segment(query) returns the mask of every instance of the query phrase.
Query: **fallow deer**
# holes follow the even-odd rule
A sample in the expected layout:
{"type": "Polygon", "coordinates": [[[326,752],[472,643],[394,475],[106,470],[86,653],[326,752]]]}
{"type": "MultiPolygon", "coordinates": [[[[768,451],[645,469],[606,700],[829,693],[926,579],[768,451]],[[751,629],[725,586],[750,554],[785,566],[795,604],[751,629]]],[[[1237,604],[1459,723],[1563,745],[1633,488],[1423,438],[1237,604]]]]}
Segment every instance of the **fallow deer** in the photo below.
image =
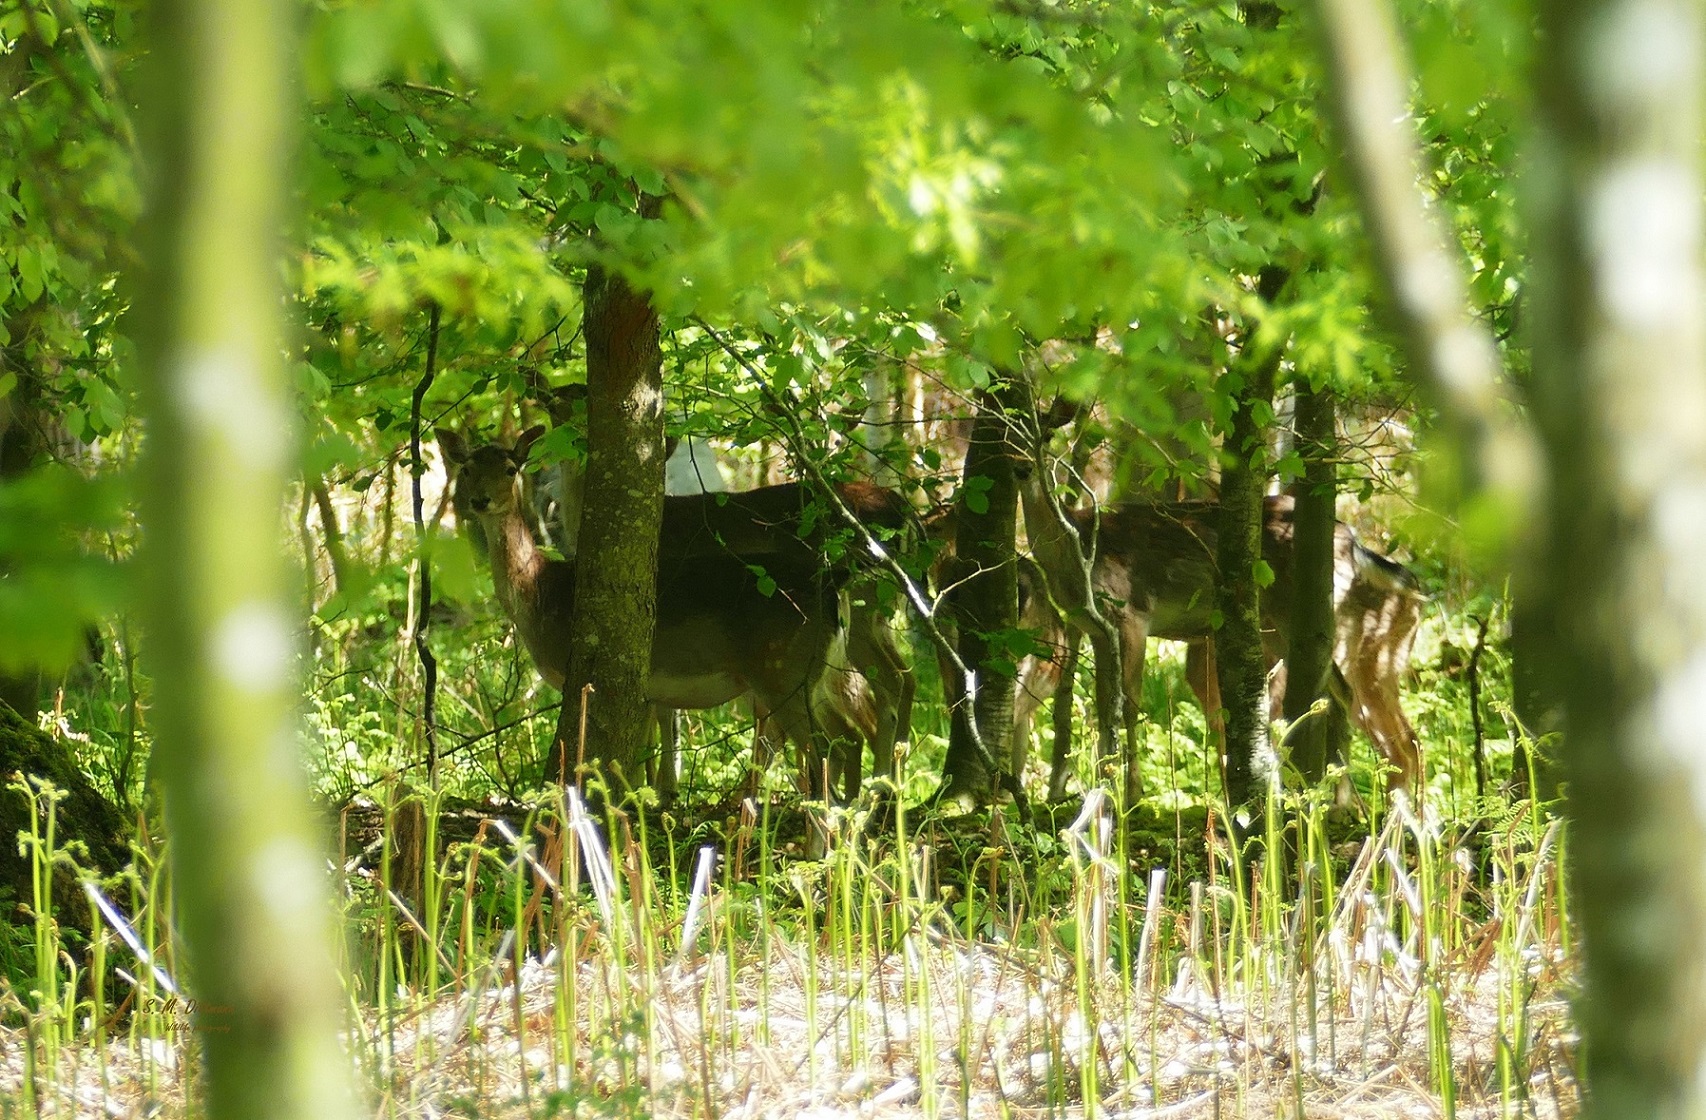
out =
{"type": "MultiPolygon", "coordinates": [[[[1169,503],[1121,505],[1071,514],[1081,538],[1097,547],[1092,580],[1118,630],[1123,661],[1123,687],[1128,713],[1140,702],[1146,638],[1155,637],[1191,642],[1187,676],[1200,701],[1211,714],[1219,706],[1206,654],[1215,597],[1216,504],[1208,500],[1169,503]]],[[[1422,777],[1420,744],[1399,703],[1400,683],[1406,671],[1423,600],[1416,578],[1399,563],[1362,545],[1347,525],[1337,524],[1334,566],[1335,649],[1333,695],[1393,769],[1393,788],[1416,788],[1422,777]]],[[[1276,578],[1261,594],[1262,616],[1270,664],[1285,658],[1291,614],[1293,501],[1283,496],[1266,499],[1262,555],[1276,578]]],[[[1015,743],[1015,758],[1022,761],[1032,714],[1059,684],[1059,659],[1037,658],[1022,666],[1016,704],[1024,744],[1015,743]]],[[[1065,625],[1042,595],[1029,596],[1023,624],[1036,630],[1045,644],[1064,650],[1069,637],[1065,625]]]]}
{"type": "MultiPolygon", "coordinates": [[[[747,562],[728,554],[690,557],[661,554],[657,576],[657,617],[648,694],[654,702],[677,708],[711,708],[752,692],[809,757],[816,757],[823,743],[821,721],[813,711],[818,674],[838,628],[835,583],[815,566],[803,567],[778,554],[766,555],[762,566],[777,588],[767,596],[747,562]]],[[[527,432],[514,449],[493,445],[470,449],[457,433],[441,430],[437,437],[454,467],[457,505],[478,519],[489,551],[496,594],[541,675],[556,688],[563,685],[573,645],[574,562],[550,558],[540,551],[522,496],[525,455],[538,430],[527,432]]]]}
{"type": "MultiPolygon", "coordinates": [[[[820,707],[833,722],[832,734],[850,738],[855,734],[871,747],[876,774],[892,773],[895,744],[908,738],[916,682],[894,632],[892,612],[882,607],[878,574],[865,571],[863,543],[812,488],[798,481],[741,491],[705,492],[666,496],[660,534],[660,565],[667,558],[737,557],[761,565],[775,561],[797,569],[853,571],[841,594],[845,639],[835,645],[819,687],[820,707]]],[[[898,492],[866,481],[833,483],[836,499],[860,524],[894,547],[905,547],[919,532],[912,509],[898,492]]],[[[564,463],[556,480],[566,552],[573,555],[584,475],[575,465],[564,463]]],[[[847,797],[857,792],[861,771],[857,764],[845,768],[847,797]]],[[[568,421],[574,415],[559,398],[552,413],[568,421]]],[[[570,401],[579,398],[570,386],[558,391],[570,401]]]]}
{"type": "MultiPolygon", "coordinates": [[[[862,549],[859,539],[809,486],[792,482],[741,492],[705,492],[703,485],[666,497],[659,556],[719,554],[760,558],[780,552],[794,563],[844,565],[862,549]]],[[[846,659],[833,661],[819,690],[845,730],[856,729],[871,748],[876,773],[892,774],[895,743],[908,738],[916,682],[894,632],[892,612],[879,605],[879,576],[860,571],[842,591],[846,642],[835,647],[846,659]]],[[[865,527],[882,537],[919,536],[913,512],[899,493],[867,482],[836,483],[837,501],[865,527]]],[[[585,464],[564,459],[553,480],[564,553],[571,558],[576,550],[585,464]]],[[[549,385],[535,375],[531,393],[557,426],[584,422],[585,385],[549,385]]],[[[861,770],[856,765],[848,771],[848,796],[856,792],[861,770]]],[[[664,772],[675,764],[666,743],[664,772]]]]}
{"type": "MultiPolygon", "coordinates": [[[[849,564],[824,562],[825,532],[803,526],[804,492],[794,484],[735,494],[696,495],[667,498],[659,547],[656,626],[648,694],[655,703],[674,708],[707,708],[751,692],[761,708],[804,753],[810,778],[826,743],[879,725],[868,696],[824,668],[831,649],[848,648],[853,655],[877,659],[854,635],[841,635],[837,595],[853,573],[849,564]],[[765,595],[755,568],[776,585],[765,595]]],[[[560,688],[566,673],[572,637],[573,560],[554,560],[540,552],[523,497],[526,452],[542,430],[533,429],[512,448],[490,445],[471,450],[457,432],[440,430],[437,435],[453,468],[456,506],[476,520],[490,556],[497,595],[544,679],[560,688]]],[[[868,484],[850,483],[837,488],[844,503],[886,531],[903,529],[911,514],[897,494],[868,484]]]]}

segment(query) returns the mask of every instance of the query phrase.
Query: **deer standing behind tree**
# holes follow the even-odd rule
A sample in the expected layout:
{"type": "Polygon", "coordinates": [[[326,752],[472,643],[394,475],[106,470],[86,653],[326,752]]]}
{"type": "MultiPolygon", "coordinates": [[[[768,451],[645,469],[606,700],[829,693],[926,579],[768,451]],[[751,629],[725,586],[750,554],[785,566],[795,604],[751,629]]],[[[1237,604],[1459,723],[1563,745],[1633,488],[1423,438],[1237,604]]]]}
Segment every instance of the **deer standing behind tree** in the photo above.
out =
{"type": "MultiPolygon", "coordinates": [[[[828,733],[847,743],[846,755],[837,761],[844,776],[843,793],[849,800],[858,793],[862,772],[856,739],[870,745],[875,774],[894,777],[895,743],[908,740],[916,682],[895,630],[890,597],[884,594],[886,577],[866,565],[861,533],[869,532],[903,553],[924,535],[910,506],[898,491],[864,481],[835,484],[838,503],[862,525],[855,533],[810,486],[794,481],[738,492],[705,483],[715,472],[715,459],[684,465],[685,488],[665,494],[659,555],[737,555],[761,564],[764,555],[779,551],[792,563],[851,567],[857,574],[841,588],[842,625],[819,680],[816,710],[824,711],[833,724],[828,733]]],[[[585,475],[585,462],[565,457],[548,482],[558,507],[555,518],[565,557],[575,556],[585,475]]],[[[534,375],[530,393],[555,425],[575,428],[584,423],[585,385],[551,385],[534,375]]],[[[660,789],[673,795],[677,745],[667,731],[657,762],[660,789]]],[[[778,730],[760,703],[754,760],[761,769],[778,730]]],[[[660,711],[660,727],[674,722],[660,711]]]]}
{"type": "MultiPolygon", "coordinates": [[[[802,751],[808,784],[821,774],[832,742],[847,750],[855,737],[883,724],[870,688],[855,686],[852,674],[827,669],[834,650],[857,645],[843,630],[838,595],[854,574],[854,564],[824,562],[822,529],[813,532],[801,523],[809,497],[798,483],[735,494],[680,496],[665,503],[657,576],[657,621],[647,698],[670,708],[706,708],[752,693],[761,708],[802,751]]],[[[561,687],[573,641],[573,560],[555,560],[541,552],[524,495],[526,454],[543,429],[529,430],[512,449],[494,444],[471,449],[458,433],[441,429],[437,435],[452,468],[456,507],[477,523],[490,558],[497,596],[547,683],[561,687]]],[[[912,519],[903,499],[892,491],[864,483],[843,483],[836,491],[861,521],[886,533],[904,532],[912,519]]],[[[837,757],[839,767],[857,772],[859,762],[837,757]]]]}
{"type": "MultiPolygon", "coordinates": [[[[1220,704],[1208,656],[1215,596],[1215,503],[1208,500],[1167,503],[1132,503],[1070,513],[1081,539],[1094,546],[1093,584],[1118,631],[1123,658],[1123,686],[1128,713],[1138,710],[1147,637],[1191,642],[1187,665],[1188,682],[1211,718],[1220,704]]],[[[1424,601],[1414,575],[1398,563],[1362,545],[1349,527],[1339,522],[1335,536],[1334,577],[1335,647],[1330,699],[1368,734],[1378,753],[1392,768],[1390,786],[1414,790],[1423,775],[1418,740],[1398,698],[1424,601]]],[[[1022,768],[1029,745],[1030,721],[1036,710],[1058,687],[1068,648],[1078,642],[1034,577],[1025,581],[1029,592],[1021,622],[1058,655],[1027,658],[1019,670],[1014,765],[1022,768]]],[[[1278,495],[1265,500],[1262,552],[1275,578],[1262,595],[1262,623],[1270,666],[1285,659],[1291,615],[1293,499],[1278,495]]],[[[1063,791],[1066,758],[1057,750],[1050,781],[1051,794],[1063,791]]]]}

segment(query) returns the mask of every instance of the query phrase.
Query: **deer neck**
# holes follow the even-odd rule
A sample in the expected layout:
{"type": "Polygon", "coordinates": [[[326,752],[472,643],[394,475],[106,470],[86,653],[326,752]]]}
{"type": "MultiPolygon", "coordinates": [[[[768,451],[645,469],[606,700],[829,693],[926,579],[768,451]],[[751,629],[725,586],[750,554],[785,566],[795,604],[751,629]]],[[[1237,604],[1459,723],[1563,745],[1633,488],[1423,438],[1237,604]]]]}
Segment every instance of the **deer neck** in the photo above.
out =
{"type": "Polygon", "coordinates": [[[1081,542],[1075,541],[1068,525],[1060,516],[1046,489],[1046,476],[1040,471],[1033,471],[1030,476],[1020,482],[1019,495],[1027,538],[1033,554],[1053,582],[1057,581],[1074,568],[1082,569],[1081,542]]]}
{"type": "Polygon", "coordinates": [[[538,548],[531,528],[518,509],[513,509],[501,517],[489,519],[485,525],[491,556],[494,586],[501,603],[514,619],[520,622],[529,612],[529,607],[536,601],[540,581],[547,566],[547,558],[538,548]]]}

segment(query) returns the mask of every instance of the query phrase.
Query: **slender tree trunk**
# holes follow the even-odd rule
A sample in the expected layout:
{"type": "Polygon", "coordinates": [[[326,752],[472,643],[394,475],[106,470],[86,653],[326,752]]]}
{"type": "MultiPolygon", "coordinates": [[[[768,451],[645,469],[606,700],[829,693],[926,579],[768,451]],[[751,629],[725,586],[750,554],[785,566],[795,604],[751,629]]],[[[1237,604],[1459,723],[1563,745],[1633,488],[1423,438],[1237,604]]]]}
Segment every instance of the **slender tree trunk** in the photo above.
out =
{"type": "MultiPolygon", "coordinates": [[[[1247,804],[1258,795],[1257,781],[1268,782],[1277,776],[1268,732],[1269,708],[1266,655],[1261,630],[1257,565],[1262,560],[1263,500],[1268,473],[1267,440],[1260,414],[1271,400],[1282,346],[1259,347],[1257,323],[1248,323],[1241,352],[1228,375],[1234,379],[1234,410],[1223,450],[1217,537],[1217,605],[1222,621],[1214,636],[1216,671],[1226,717],[1224,755],[1228,799],[1233,805],[1247,804]]],[[[1257,288],[1264,301],[1272,303],[1287,279],[1284,270],[1271,266],[1263,269],[1257,288]]]]}
{"type": "Polygon", "coordinates": [[[282,161],[294,108],[285,74],[294,14],[282,3],[221,4],[207,0],[165,0],[155,5],[144,106],[147,218],[133,324],[146,432],[141,492],[148,647],[154,683],[155,762],[164,794],[178,920],[189,966],[208,1117],[351,1117],[350,1060],[338,1041],[344,1013],[331,947],[325,861],[311,816],[298,748],[292,583],[281,533],[287,483],[298,468],[283,362],[277,244],[288,180],[282,161]]]}
{"type": "Polygon", "coordinates": [[[1577,903],[1585,954],[1582,998],[1576,1004],[1588,1072],[1585,1116],[1678,1117],[1706,1115],[1706,752],[1706,588],[1701,579],[1706,548],[1706,248],[1701,133],[1706,20],[1700,0],[1555,0],[1539,8],[1541,51],[1536,107],[1541,124],[1532,179],[1536,204],[1534,408],[1550,469],[1545,616],[1531,619],[1557,651],[1548,661],[1565,708],[1564,746],[1577,903]]]}
{"type": "Polygon", "coordinates": [[[975,719],[979,736],[984,744],[1007,744],[1011,741],[1014,712],[1013,658],[1004,646],[990,636],[1014,630],[1018,616],[1018,573],[1016,555],[1017,485],[1015,469],[1020,455],[1013,438],[1015,392],[1011,379],[1001,379],[980,394],[965,464],[956,517],[956,552],[959,577],[949,596],[958,629],[958,651],[965,666],[977,674],[978,687],[973,702],[953,704],[948,749],[944,765],[944,786],[951,796],[965,792],[982,800],[991,790],[993,781],[972,741],[967,721],[975,719]]]}
{"type": "MultiPolygon", "coordinates": [[[[1305,463],[1305,472],[1294,488],[1295,500],[1291,615],[1286,653],[1287,675],[1283,715],[1292,722],[1298,721],[1325,692],[1334,652],[1334,616],[1333,607],[1336,516],[1336,479],[1335,404],[1332,389],[1300,383],[1296,386],[1295,427],[1298,446],[1305,463]]],[[[1289,734],[1290,758],[1308,783],[1322,780],[1328,759],[1330,721],[1323,716],[1311,717],[1289,734]]]]}
{"type": "Polygon", "coordinates": [[[655,619],[655,577],[664,488],[664,461],[660,342],[657,316],[646,293],[634,289],[622,275],[593,265],[584,285],[588,378],[587,440],[588,460],[575,567],[575,644],[566,681],[550,775],[568,772],[578,738],[582,685],[593,685],[587,708],[586,759],[600,766],[616,791],[644,780],[639,764],[646,754],[650,711],[646,692],[655,619]]]}
{"type": "Polygon", "coordinates": [[[322,543],[328,557],[333,575],[334,593],[344,594],[349,589],[349,562],[340,521],[323,478],[316,477],[311,481],[310,494],[320,518],[322,530],[322,543]]]}
{"type": "Polygon", "coordinates": [[[1553,626],[1554,608],[1549,605],[1548,574],[1532,563],[1513,578],[1513,601],[1511,610],[1512,704],[1523,737],[1517,740],[1511,778],[1513,793],[1531,795],[1547,803],[1555,803],[1560,795],[1557,749],[1563,721],[1562,700],[1552,692],[1561,674],[1551,663],[1557,652],[1553,626]]]}

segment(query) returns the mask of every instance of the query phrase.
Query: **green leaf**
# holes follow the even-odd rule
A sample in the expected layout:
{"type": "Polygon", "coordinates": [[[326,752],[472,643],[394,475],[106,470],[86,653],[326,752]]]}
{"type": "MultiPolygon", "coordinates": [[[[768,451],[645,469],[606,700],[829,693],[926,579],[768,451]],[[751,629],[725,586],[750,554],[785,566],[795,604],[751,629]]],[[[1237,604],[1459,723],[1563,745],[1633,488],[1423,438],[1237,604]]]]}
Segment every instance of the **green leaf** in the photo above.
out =
{"type": "Polygon", "coordinates": [[[440,532],[432,542],[434,586],[439,593],[450,599],[463,603],[473,603],[478,601],[476,589],[480,570],[472,544],[465,535],[440,532]]]}
{"type": "Polygon", "coordinates": [[[989,492],[993,486],[993,480],[987,476],[973,476],[965,480],[960,491],[959,500],[970,512],[980,515],[987,513],[990,508],[990,497],[989,492]]]}

